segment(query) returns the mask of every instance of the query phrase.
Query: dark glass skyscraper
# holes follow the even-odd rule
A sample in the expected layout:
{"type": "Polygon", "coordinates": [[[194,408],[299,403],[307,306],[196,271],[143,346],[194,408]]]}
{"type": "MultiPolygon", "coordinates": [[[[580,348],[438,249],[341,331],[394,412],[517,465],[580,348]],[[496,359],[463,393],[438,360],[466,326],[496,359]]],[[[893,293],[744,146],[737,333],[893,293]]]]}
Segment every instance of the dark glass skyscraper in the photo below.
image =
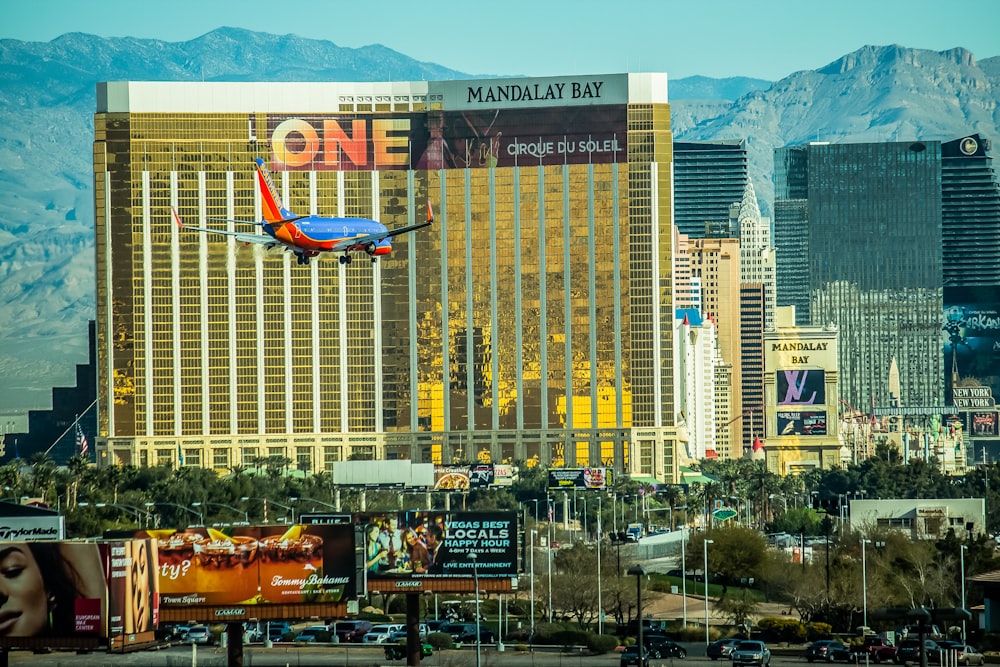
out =
{"type": "Polygon", "coordinates": [[[739,228],[719,234],[720,228],[729,227],[729,210],[731,205],[741,201],[749,179],[746,139],[700,142],[674,142],[674,223],[680,232],[693,238],[716,237],[739,237],[739,228]],[[706,234],[706,223],[713,229],[713,234],[706,234]]]}
{"type": "Polygon", "coordinates": [[[775,225],[777,305],[796,305],[797,324],[836,325],[840,333],[839,385],[841,397],[853,405],[887,404],[887,376],[893,358],[898,364],[901,381],[901,406],[933,406],[943,404],[943,363],[940,347],[941,312],[943,304],[941,143],[920,141],[853,144],[812,144],[778,149],[775,154],[775,225]]]}

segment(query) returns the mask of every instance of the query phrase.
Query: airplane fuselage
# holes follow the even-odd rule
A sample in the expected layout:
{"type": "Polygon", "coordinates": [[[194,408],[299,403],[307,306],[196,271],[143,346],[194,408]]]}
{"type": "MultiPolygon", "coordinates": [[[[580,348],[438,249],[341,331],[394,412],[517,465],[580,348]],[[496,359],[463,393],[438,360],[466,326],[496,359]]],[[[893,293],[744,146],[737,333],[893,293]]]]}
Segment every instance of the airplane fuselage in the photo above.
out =
{"type": "Polygon", "coordinates": [[[297,220],[273,225],[263,222],[263,229],[277,240],[295,249],[299,249],[314,256],[319,253],[333,251],[336,244],[357,237],[368,237],[369,241],[357,245],[341,246],[340,251],[365,251],[374,256],[387,255],[391,253],[391,240],[388,236],[377,241],[371,241],[369,237],[387,232],[387,228],[382,224],[369,220],[357,218],[332,218],[317,216],[308,216],[297,220]]]}

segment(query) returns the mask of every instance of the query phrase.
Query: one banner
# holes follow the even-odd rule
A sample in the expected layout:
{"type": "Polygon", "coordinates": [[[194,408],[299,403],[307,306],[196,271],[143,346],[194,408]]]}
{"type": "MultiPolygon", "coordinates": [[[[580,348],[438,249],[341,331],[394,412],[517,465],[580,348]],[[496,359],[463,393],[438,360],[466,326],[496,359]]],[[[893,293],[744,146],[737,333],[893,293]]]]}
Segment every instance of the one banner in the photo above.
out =
{"type": "Polygon", "coordinates": [[[517,512],[449,512],[433,510],[396,513],[360,513],[355,516],[364,537],[359,547],[362,551],[368,580],[412,578],[473,577],[514,577],[517,572],[517,512]]]}
{"type": "Polygon", "coordinates": [[[613,469],[609,468],[553,468],[548,471],[548,488],[565,490],[574,489],[603,489],[612,486],[613,482],[612,477],[613,469]]]}
{"type": "Polygon", "coordinates": [[[183,530],[142,530],[137,536],[154,538],[158,541],[159,583],[163,607],[192,604],[205,605],[335,602],[355,596],[354,525],[343,523],[314,525],[233,527],[228,534],[212,528],[190,528],[183,530]]]}

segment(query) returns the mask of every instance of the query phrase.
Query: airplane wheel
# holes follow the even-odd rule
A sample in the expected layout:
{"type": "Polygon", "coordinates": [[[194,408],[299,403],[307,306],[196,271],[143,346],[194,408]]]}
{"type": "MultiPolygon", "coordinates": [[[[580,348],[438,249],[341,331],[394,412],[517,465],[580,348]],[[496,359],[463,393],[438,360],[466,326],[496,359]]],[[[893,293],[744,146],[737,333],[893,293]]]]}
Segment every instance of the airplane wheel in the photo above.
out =
{"type": "Polygon", "coordinates": [[[340,264],[342,265],[346,265],[348,263],[348,259],[346,255],[341,255],[338,259],[340,264]]]}
{"type": "Polygon", "coordinates": [[[377,258],[374,256],[373,256],[370,258],[373,265],[374,264],[377,262],[377,258]]]}

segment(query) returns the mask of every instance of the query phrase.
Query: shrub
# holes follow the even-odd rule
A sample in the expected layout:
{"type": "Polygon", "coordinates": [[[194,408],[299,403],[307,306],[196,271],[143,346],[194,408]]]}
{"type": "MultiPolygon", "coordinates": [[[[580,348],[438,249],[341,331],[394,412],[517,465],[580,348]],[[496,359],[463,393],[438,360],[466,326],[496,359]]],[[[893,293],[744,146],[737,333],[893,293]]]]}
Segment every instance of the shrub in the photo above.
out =
{"type": "Polygon", "coordinates": [[[807,635],[807,628],[800,620],[789,617],[767,617],[760,620],[757,625],[765,641],[796,643],[804,641],[807,635]]]}
{"type": "Polygon", "coordinates": [[[435,651],[454,648],[454,643],[452,637],[446,633],[437,632],[428,634],[425,642],[432,646],[435,651]]]}
{"type": "Polygon", "coordinates": [[[581,645],[587,645],[588,641],[588,632],[578,629],[564,628],[557,630],[551,634],[552,643],[565,647],[581,645]]]}
{"type": "Polygon", "coordinates": [[[832,637],[832,625],[824,622],[814,622],[806,625],[806,638],[810,641],[814,641],[820,639],[826,639],[832,637]]]}
{"type": "Polygon", "coordinates": [[[596,654],[602,654],[607,653],[615,649],[618,645],[618,638],[612,635],[600,634],[589,632],[587,635],[586,647],[592,652],[596,654]]]}

